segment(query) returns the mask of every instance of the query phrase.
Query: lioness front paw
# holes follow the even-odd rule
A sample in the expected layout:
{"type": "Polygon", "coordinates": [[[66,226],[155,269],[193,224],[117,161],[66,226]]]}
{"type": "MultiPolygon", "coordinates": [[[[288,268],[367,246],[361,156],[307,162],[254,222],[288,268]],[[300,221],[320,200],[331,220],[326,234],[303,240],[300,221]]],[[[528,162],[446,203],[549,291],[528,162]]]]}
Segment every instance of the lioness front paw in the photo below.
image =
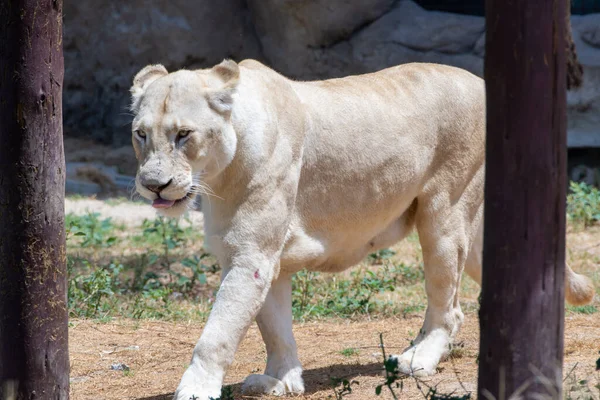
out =
{"type": "Polygon", "coordinates": [[[451,338],[445,330],[441,329],[435,329],[426,335],[422,334],[423,336],[417,339],[414,344],[398,356],[391,356],[397,359],[398,363],[398,370],[405,374],[416,376],[427,376],[434,375],[437,371],[438,363],[449,354],[451,347],[451,338]]]}
{"type": "Polygon", "coordinates": [[[265,394],[280,396],[287,394],[302,394],[305,390],[303,380],[301,376],[302,372],[300,368],[289,370],[284,376],[282,380],[273,377],[269,375],[254,374],[247,377],[243,383],[242,390],[244,394],[254,395],[265,394]]]}
{"type": "Polygon", "coordinates": [[[266,394],[278,396],[281,396],[285,394],[285,387],[282,381],[267,375],[253,374],[246,378],[242,386],[242,393],[249,395],[255,395],[266,394]]]}
{"type": "Polygon", "coordinates": [[[173,400],[205,400],[218,399],[221,395],[221,385],[217,381],[206,379],[207,377],[201,373],[199,369],[192,364],[185,372],[179,385],[174,395],[173,400]]]}
{"type": "Polygon", "coordinates": [[[428,376],[436,374],[437,361],[425,356],[418,356],[414,351],[410,350],[398,356],[395,355],[390,357],[397,358],[397,363],[398,371],[404,374],[414,376],[428,376]]]}

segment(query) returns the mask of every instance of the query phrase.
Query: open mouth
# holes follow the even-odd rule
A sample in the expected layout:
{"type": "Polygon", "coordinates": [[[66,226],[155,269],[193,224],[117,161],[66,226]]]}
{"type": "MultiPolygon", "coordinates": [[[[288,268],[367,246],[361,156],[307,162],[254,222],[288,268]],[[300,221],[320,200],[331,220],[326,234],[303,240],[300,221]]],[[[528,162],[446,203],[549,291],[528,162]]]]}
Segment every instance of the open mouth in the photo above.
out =
{"type": "Polygon", "coordinates": [[[159,197],[153,200],[152,207],[159,209],[166,209],[183,203],[187,201],[192,198],[193,195],[192,192],[188,192],[185,196],[179,199],[175,200],[170,200],[159,197]]]}

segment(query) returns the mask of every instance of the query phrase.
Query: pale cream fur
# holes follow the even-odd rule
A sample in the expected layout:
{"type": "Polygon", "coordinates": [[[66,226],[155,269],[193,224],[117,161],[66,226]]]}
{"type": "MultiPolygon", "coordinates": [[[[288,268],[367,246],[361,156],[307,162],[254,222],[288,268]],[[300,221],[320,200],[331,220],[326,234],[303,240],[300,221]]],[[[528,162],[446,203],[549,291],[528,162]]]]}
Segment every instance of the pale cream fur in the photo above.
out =
{"type": "MultiPolygon", "coordinates": [[[[209,70],[168,72],[161,66],[148,66],[136,76],[132,90],[134,145],[140,165],[136,182],[139,193],[151,200],[158,196],[179,202],[162,212],[171,217],[183,214],[195,193],[202,193],[207,248],[217,257],[223,269],[222,283],[212,311],[174,398],[180,400],[218,398],[223,378],[248,327],[256,318],[267,348],[268,358],[265,374],[248,376],[244,388],[247,392],[281,394],[305,391],[292,328],[291,275],[301,269],[334,272],[353,266],[370,253],[398,242],[416,227],[422,244],[428,305],[423,328],[411,347],[398,357],[400,369],[406,373],[433,374],[439,361],[446,355],[463,319],[457,292],[464,267],[479,282],[481,271],[485,122],[485,93],[483,80],[463,70],[435,64],[407,64],[364,75],[324,81],[294,82],[253,60],[240,62],[226,61],[209,70]]],[[[590,300],[593,293],[589,280],[568,270],[566,295],[577,304],[590,300]]]]}

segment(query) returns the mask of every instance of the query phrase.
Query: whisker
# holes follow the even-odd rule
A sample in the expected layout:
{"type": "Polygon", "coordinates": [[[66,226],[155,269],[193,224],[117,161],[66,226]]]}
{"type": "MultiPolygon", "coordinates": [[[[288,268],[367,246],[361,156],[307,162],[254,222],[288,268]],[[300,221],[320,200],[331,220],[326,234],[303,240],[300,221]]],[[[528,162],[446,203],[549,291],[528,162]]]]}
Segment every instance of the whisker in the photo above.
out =
{"type": "Polygon", "coordinates": [[[129,197],[130,201],[134,201],[140,198],[141,197],[137,191],[135,178],[133,178],[129,183],[127,186],[127,189],[129,193],[129,197]]]}
{"type": "MultiPolygon", "coordinates": [[[[192,187],[190,192],[199,195],[207,196],[206,197],[208,208],[207,212],[210,212],[212,205],[211,197],[217,198],[221,200],[225,200],[222,197],[218,196],[210,186],[210,185],[202,181],[203,174],[201,170],[200,172],[192,173],[192,187]]],[[[206,205],[203,202],[203,209],[206,205]]]]}
{"type": "Polygon", "coordinates": [[[205,194],[214,196],[222,199],[221,197],[217,196],[212,188],[207,184],[201,181],[195,182],[195,185],[192,186],[192,190],[195,190],[200,191],[205,194]]]}
{"type": "Polygon", "coordinates": [[[221,200],[225,200],[223,198],[213,193],[208,192],[204,190],[197,189],[193,189],[189,192],[195,194],[206,195],[208,198],[213,197],[217,198],[221,200]]]}

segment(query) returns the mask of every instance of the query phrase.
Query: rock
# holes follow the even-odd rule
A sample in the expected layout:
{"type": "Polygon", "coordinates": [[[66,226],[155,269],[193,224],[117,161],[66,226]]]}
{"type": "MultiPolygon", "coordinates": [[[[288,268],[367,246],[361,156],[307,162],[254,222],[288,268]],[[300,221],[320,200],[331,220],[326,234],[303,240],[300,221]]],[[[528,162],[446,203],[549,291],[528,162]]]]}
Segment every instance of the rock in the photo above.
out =
{"type": "Polygon", "coordinates": [[[104,154],[103,161],[106,165],[116,167],[119,173],[124,175],[135,176],[137,170],[138,164],[132,145],[127,145],[115,149],[111,149],[104,154]]]}
{"type": "Polygon", "coordinates": [[[100,5],[92,0],[64,2],[64,16],[65,93],[63,97],[64,105],[65,134],[72,136],[84,136],[120,146],[130,143],[129,89],[133,76],[148,63],[163,63],[171,70],[183,67],[194,68],[212,66],[226,57],[234,56],[238,59],[250,57],[260,58],[261,54],[244,0],[158,0],[154,1],[136,0],[125,1],[107,0],[100,5]]]}
{"type": "Polygon", "coordinates": [[[323,73],[319,65],[306,64],[312,61],[318,61],[319,49],[332,46],[337,42],[346,40],[354,33],[378,18],[389,10],[395,2],[394,0],[351,1],[345,0],[249,0],[248,4],[253,16],[253,21],[265,55],[274,67],[296,77],[317,76],[323,73]]]}
{"type": "Polygon", "coordinates": [[[129,371],[130,369],[130,367],[123,363],[112,363],[110,367],[111,370],[125,371],[129,371]]]}
{"type": "Polygon", "coordinates": [[[135,177],[118,174],[118,167],[105,165],[99,162],[92,163],[84,162],[66,162],[66,193],[73,193],[85,195],[110,194],[118,194],[119,192],[128,194],[134,186],[135,177]]]}
{"type": "Polygon", "coordinates": [[[476,55],[480,57],[484,57],[485,53],[485,48],[486,36],[485,32],[483,33],[482,33],[480,37],[475,44],[473,51],[476,55]]]}
{"type": "Polygon", "coordinates": [[[184,299],[184,295],[182,293],[178,292],[173,292],[168,296],[171,301],[178,301],[184,299]]]}
{"type": "Polygon", "coordinates": [[[600,48],[600,27],[593,27],[595,28],[591,28],[587,29],[581,33],[582,40],[584,41],[588,44],[592,46],[600,48]]]}
{"type": "Polygon", "coordinates": [[[385,31],[386,35],[379,38],[383,41],[396,43],[414,50],[425,51],[433,51],[454,54],[467,53],[472,51],[477,41],[485,30],[485,19],[480,17],[425,10],[412,1],[401,1],[394,9],[375,23],[383,28],[377,32],[385,31]]]}
{"type": "Polygon", "coordinates": [[[587,184],[596,186],[600,185],[600,169],[593,168],[583,165],[578,165],[572,169],[569,175],[571,180],[579,182],[583,182],[587,184]]]}
{"type": "Polygon", "coordinates": [[[100,185],[93,183],[75,179],[67,179],[65,183],[65,194],[77,194],[87,196],[99,195],[102,191],[102,187],[100,185]]]}
{"type": "Polygon", "coordinates": [[[576,46],[577,55],[580,63],[585,66],[600,66],[600,13],[596,14],[591,14],[583,16],[571,16],[571,23],[573,34],[573,39],[576,46]]]}
{"type": "Polygon", "coordinates": [[[426,11],[411,1],[405,0],[398,3],[395,8],[369,26],[362,30],[350,39],[350,44],[353,49],[355,63],[361,63],[364,70],[376,70],[381,68],[409,62],[430,62],[447,64],[464,68],[480,76],[483,76],[483,60],[472,52],[466,50],[474,48],[476,42],[482,36],[484,19],[480,17],[456,16],[445,13],[426,11]],[[424,29],[429,13],[433,16],[431,20],[431,26],[426,30],[433,36],[428,39],[422,38],[423,42],[420,44],[412,40],[411,36],[420,35],[419,30],[424,29]],[[457,43],[453,45],[442,37],[441,33],[445,25],[457,43]],[[457,21],[464,21],[465,27],[462,33],[457,21]]]}

